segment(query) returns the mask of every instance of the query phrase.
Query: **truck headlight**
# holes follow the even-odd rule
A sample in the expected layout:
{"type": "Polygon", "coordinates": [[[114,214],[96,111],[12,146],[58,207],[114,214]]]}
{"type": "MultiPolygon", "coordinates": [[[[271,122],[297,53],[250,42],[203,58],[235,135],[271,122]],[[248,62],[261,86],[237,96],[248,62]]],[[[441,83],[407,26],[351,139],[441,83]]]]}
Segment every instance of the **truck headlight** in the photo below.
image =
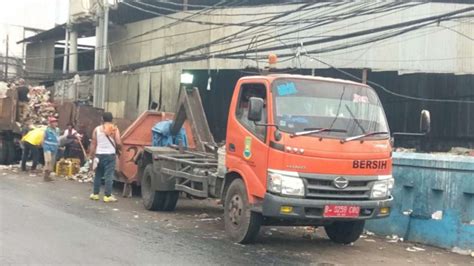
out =
{"type": "Polygon", "coordinates": [[[287,172],[291,174],[291,175],[284,174],[283,172],[281,173],[269,171],[268,173],[267,186],[267,190],[271,192],[283,195],[294,196],[304,196],[304,191],[305,189],[303,181],[300,177],[297,176],[297,173],[293,172],[287,172]]]}
{"type": "Polygon", "coordinates": [[[371,191],[371,198],[385,198],[391,195],[391,190],[393,189],[394,183],[394,179],[390,177],[384,180],[376,181],[374,184],[371,191]]]}

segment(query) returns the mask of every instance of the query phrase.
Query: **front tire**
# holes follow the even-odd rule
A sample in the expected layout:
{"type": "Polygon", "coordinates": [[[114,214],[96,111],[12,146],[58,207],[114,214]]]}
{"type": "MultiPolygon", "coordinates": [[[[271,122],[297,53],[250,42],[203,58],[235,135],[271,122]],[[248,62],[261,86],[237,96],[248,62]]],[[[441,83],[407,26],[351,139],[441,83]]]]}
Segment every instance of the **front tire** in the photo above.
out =
{"type": "Polygon", "coordinates": [[[224,219],[226,232],[228,233],[233,241],[243,244],[254,242],[258,234],[262,221],[262,215],[251,211],[248,201],[247,192],[244,184],[241,179],[236,179],[232,181],[226,194],[224,208],[224,219]]]}
{"type": "Polygon", "coordinates": [[[364,229],[365,221],[336,221],[331,224],[324,227],[327,235],[333,242],[341,244],[348,244],[354,242],[359,239],[360,235],[362,234],[364,229]]]}

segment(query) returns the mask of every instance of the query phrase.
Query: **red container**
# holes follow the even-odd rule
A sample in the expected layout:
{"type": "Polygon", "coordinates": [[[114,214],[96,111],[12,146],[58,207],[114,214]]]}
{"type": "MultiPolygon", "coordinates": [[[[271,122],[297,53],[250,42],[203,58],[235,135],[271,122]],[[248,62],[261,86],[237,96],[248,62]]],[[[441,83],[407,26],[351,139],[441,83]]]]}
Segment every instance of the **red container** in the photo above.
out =
{"type": "MultiPolygon", "coordinates": [[[[146,111],[139,116],[122,134],[121,138],[123,145],[122,152],[116,169],[119,175],[120,180],[127,183],[139,182],[140,177],[136,175],[138,171],[135,161],[137,154],[142,151],[145,146],[151,146],[152,142],[152,127],[158,122],[166,120],[172,120],[174,117],[174,113],[159,112],[153,111],[146,111]]],[[[196,147],[189,122],[185,121],[184,126],[186,131],[188,142],[188,146],[192,149],[196,147]]]]}

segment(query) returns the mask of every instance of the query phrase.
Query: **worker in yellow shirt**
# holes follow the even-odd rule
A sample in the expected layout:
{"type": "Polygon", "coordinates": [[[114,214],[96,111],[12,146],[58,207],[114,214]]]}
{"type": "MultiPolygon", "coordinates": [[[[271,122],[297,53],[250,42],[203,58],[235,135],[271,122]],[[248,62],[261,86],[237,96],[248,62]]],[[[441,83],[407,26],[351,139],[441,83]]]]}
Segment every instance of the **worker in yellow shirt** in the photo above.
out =
{"type": "Polygon", "coordinates": [[[33,162],[31,170],[36,170],[37,165],[39,160],[39,150],[43,141],[45,133],[45,128],[34,128],[27,133],[21,140],[23,145],[23,149],[21,165],[21,170],[26,172],[26,162],[28,159],[31,152],[33,162]]]}

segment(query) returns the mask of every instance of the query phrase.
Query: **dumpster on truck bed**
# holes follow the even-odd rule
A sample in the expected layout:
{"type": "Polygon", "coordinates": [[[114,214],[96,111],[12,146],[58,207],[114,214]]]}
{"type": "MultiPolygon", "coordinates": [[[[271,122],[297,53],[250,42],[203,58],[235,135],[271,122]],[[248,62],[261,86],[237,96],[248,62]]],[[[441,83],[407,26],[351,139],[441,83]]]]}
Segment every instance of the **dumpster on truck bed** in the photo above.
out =
{"type": "MultiPolygon", "coordinates": [[[[121,138],[123,146],[122,149],[122,153],[119,158],[119,162],[117,168],[120,180],[130,184],[136,182],[140,183],[138,172],[138,168],[135,162],[138,156],[143,150],[144,146],[151,146],[152,142],[152,127],[160,121],[171,120],[175,117],[173,113],[150,111],[146,111],[139,116],[122,134],[121,138]]],[[[185,122],[184,125],[188,139],[189,148],[193,149],[196,147],[192,131],[189,123],[185,122]]]]}

